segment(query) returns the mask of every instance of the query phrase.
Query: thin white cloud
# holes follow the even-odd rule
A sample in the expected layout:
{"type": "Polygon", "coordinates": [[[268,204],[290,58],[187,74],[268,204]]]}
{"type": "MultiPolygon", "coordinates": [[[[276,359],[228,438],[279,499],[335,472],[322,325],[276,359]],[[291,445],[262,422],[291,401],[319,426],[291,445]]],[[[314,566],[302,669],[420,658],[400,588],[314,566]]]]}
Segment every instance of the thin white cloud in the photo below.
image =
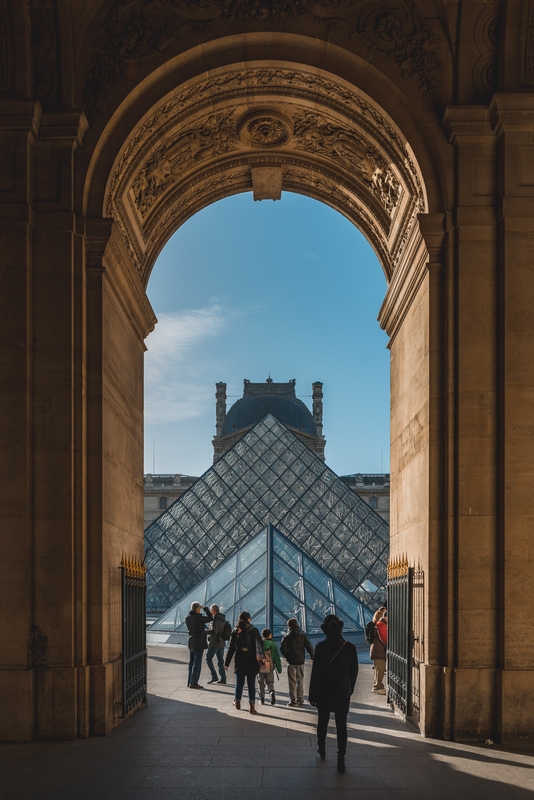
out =
{"type": "Polygon", "coordinates": [[[159,314],[156,329],[149,337],[148,348],[145,358],[145,418],[148,423],[177,422],[202,415],[213,402],[213,394],[208,387],[213,385],[213,371],[207,341],[223,335],[240,314],[229,310],[217,303],[204,308],[170,313],[159,314]]]}

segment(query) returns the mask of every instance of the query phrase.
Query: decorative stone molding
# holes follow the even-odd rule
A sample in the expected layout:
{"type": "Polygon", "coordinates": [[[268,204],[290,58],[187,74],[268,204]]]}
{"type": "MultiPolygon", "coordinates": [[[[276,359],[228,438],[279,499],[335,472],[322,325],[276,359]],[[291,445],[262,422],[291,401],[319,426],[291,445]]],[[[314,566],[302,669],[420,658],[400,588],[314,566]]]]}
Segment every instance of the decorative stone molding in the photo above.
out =
{"type": "Polygon", "coordinates": [[[34,95],[42,104],[45,109],[56,107],[60,101],[60,60],[59,29],[56,4],[56,0],[28,0],[28,8],[31,25],[31,43],[33,55],[33,83],[34,95]]]}
{"type": "Polygon", "coordinates": [[[277,111],[269,109],[261,109],[248,114],[239,122],[238,129],[239,136],[244,144],[251,147],[268,148],[274,148],[286,145],[293,133],[293,125],[289,118],[277,111]]]}
{"type": "Polygon", "coordinates": [[[222,71],[177,90],[142,120],[117,159],[108,182],[104,213],[117,221],[129,253],[144,281],[162,244],[192,213],[229,194],[252,189],[251,168],[281,168],[282,188],[297,191],[327,202],[361,227],[377,251],[388,276],[392,273],[411,235],[416,215],[427,208],[420,174],[399,132],[363,95],[341,83],[301,69],[260,67],[222,71]]]}
{"type": "Polygon", "coordinates": [[[436,21],[422,18],[415,4],[409,0],[339,0],[332,2],[317,0],[276,0],[260,3],[255,0],[205,0],[201,3],[190,0],[153,0],[139,5],[127,0],[116,0],[95,38],[92,55],[87,69],[84,90],[84,108],[90,118],[98,114],[109,92],[126,76],[129,65],[141,63],[162,53],[171,43],[180,41],[192,33],[198,41],[214,21],[267,25],[282,20],[287,25],[307,17],[330,33],[339,29],[349,43],[355,33],[370,51],[380,53],[397,64],[403,78],[415,79],[425,100],[433,105],[438,99],[440,62],[436,52],[439,34],[430,28],[436,21]]]}
{"type": "Polygon", "coordinates": [[[473,68],[472,79],[473,85],[478,94],[488,100],[496,89],[498,85],[498,55],[501,32],[501,11],[500,4],[494,0],[490,0],[481,4],[481,9],[476,21],[474,31],[474,40],[479,56],[473,68]]]}

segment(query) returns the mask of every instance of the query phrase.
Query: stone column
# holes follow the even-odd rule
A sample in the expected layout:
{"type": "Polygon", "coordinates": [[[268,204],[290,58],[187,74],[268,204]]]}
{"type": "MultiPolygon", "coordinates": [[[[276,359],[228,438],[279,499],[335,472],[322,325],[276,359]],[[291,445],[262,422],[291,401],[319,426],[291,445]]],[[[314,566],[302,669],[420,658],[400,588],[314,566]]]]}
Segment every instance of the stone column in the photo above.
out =
{"type": "Polygon", "coordinates": [[[120,235],[110,219],[86,219],[87,329],[88,551],[88,594],[89,598],[88,657],[91,674],[91,734],[106,734],[118,723],[121,710],[121,626],[120,563],[123,550],[136,557],[142,557],[144,540],[143,527],[143,374],[144,340],[157,321],[120,235]]]}
{"type": "Polygon", "coordinates": [[[447,610],[444,638],[445,698],[443,735],[456,739],[499,739],[499,686],[501,609],[500,584],[500,536],[498,520],[498,359],[497,180],[496,141],[488,111],[484,106],[449,107],[444,121],[456,153],[457,204],[452,222],[454,239],[453,279],[450,283],[450,350],[448,381],[449,427],[448,468],[450,493],[449,498],[447,610]]]}
{"type": "Polygon", "coordinates": [[[3,703],[0,718],[0,739],[23,740],[34,738],[36,723],[35,668],[47,658],[48,647],[47,640],[34,624],[35,572],[33,553],[34,532],[33,517],[33,454],[32,450],[33,404],[32,398],[33,368],[33,262],[32,255],[34,224],[32,205],[32,176],[33,154],[42,114],[39,106],[34,101],[0,100],[0,205],[2,213],[0,236],[0,394],[0,510],[2,579],[0,583],[0,691],[3,703]]]}
{"type": "Polygon", "coordinates": [[[36,569],[34,597],[34,627],[47,646],[46,654],[36,666],[36,737],[41,738],[74,738],[89,734],[89,677],[86,648],[87,621],[86,570],[87,546],[85,481],[86,477],[85,404],[85,283],[81,232],[74,213],[74,156],[87,128],[86,118],[77,111],[43,115],[34,158],[34,219],[33,312],[34,481],[34,554],[36,569]]]}
{"type": "Polygon", "coordinates": [[[497,497],[500,530],[499,551],[499,602],[501,606],[499,657],[502,675],[499,687],[501,698],[501,719],[503,739],[532,738],[534,727],[534,626],[532,622],[531,584],[534,567],[534,445],[534,284],[533,275],[534,251],[534,94],[510,94],[495,94],[490,109],[499,147],[499,203],[498,207],[499,239],[498,325],[499,345],[499,491],[497,497]]]}

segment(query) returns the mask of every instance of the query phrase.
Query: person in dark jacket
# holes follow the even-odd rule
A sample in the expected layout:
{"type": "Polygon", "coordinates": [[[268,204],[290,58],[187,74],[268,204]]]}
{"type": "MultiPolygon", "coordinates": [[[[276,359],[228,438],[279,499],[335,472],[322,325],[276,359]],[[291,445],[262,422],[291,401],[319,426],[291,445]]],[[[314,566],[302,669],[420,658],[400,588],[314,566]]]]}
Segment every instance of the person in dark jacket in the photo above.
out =
{"type": "Polygon", "coordinates": [[[344,772],[347,741],[347,717],[350,705],[350,699],[355,687],[358,671],[358,659],[355,645],[343,639],[342,635],[343,621],[334,615],[328,615],[321,627],[327,638],[317,644],[310,681],[309,702],[318,708],[318,724],[317,729],[318,753],[323,761],[326,756],[326,736],[331,711],[335,714],[338,750],[337,765],[338,771],[344,772]]]}
{"type": "Polygon", "coordinates": [[[314,649],[308,639],[299,626],[297,619],[292,618],[288,620],[288,630],[283,636],[281,644],[280,652],[286,659],[288,663],[288,667],[287,671],[290,697],[289,706],[297,706],[303,704],[305,650],[307,650],[312,661],[314,657],[314,649]]]}
{"type": "Polygon", "coordinates": [[[226,675],[224,665],[224,658],[225,640],[223,634],[226,621],[225,615],[220,612],[218,605],[214,604],[210,608],[213,618],[211,626],[208,630],[209,640],[209,645],[206,654],[206,662],[211,674],[211,678],[207,684],[215,683],[226,684],[226,675]],[[213,659],[216,655],[219,672],[219,678],[213,664],[213,659]]]}
{"type": "Polygon", "coordinates": [[[256,677],[259,672],[259,658],[263,658],[263,646],[259,631],[250,623],[251,615],[245,611],[240,613],[236,628],[232,631],[229,648],[226,655],[225,666],[227,671],[233,657],[235,654],[235,667],[236,679],[234,703],[236,709],[240,709],[245,679],[247,680],[250,709],[250,714],[257,714],[255,707],[255,695],[256,677]]]}
{"type": "Polygon", "coordinates": [[[188,630],[188,647],[190,651],[190,656],[188,672],[188,687],[194,689],[199,689],[203,688],[198,682],[200,677],[203,651],[208,647],[205,625],[212,621],[213,617],[210,611],[206,606],[204,610],[199,602],[193,602],[189,613],[185,618],[186,625],[188,630]],[[205,617],[201,612],[203,609],[206,613],[205,617]]]}

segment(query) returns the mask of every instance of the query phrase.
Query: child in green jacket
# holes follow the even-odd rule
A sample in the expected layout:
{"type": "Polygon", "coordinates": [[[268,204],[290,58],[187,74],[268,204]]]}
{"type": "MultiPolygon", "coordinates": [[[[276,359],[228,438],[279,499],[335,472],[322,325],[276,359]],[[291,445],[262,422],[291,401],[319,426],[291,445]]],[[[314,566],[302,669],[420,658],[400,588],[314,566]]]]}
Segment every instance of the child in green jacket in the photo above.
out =
{"type": "Polygon", "coordinates": [[[278,648],[272,637],[272,632],[266,628],[262,632],[264,654],[269,661],[272,667],[271,671],[263,672],[261,670],[258,676],[260,699],[262,706],[265,702],[265,682],[267,686],[269,692],[271,705],[275,705],[276,700],[274,686],[274,670],[281,674],[282,666],[278,648]]]}

